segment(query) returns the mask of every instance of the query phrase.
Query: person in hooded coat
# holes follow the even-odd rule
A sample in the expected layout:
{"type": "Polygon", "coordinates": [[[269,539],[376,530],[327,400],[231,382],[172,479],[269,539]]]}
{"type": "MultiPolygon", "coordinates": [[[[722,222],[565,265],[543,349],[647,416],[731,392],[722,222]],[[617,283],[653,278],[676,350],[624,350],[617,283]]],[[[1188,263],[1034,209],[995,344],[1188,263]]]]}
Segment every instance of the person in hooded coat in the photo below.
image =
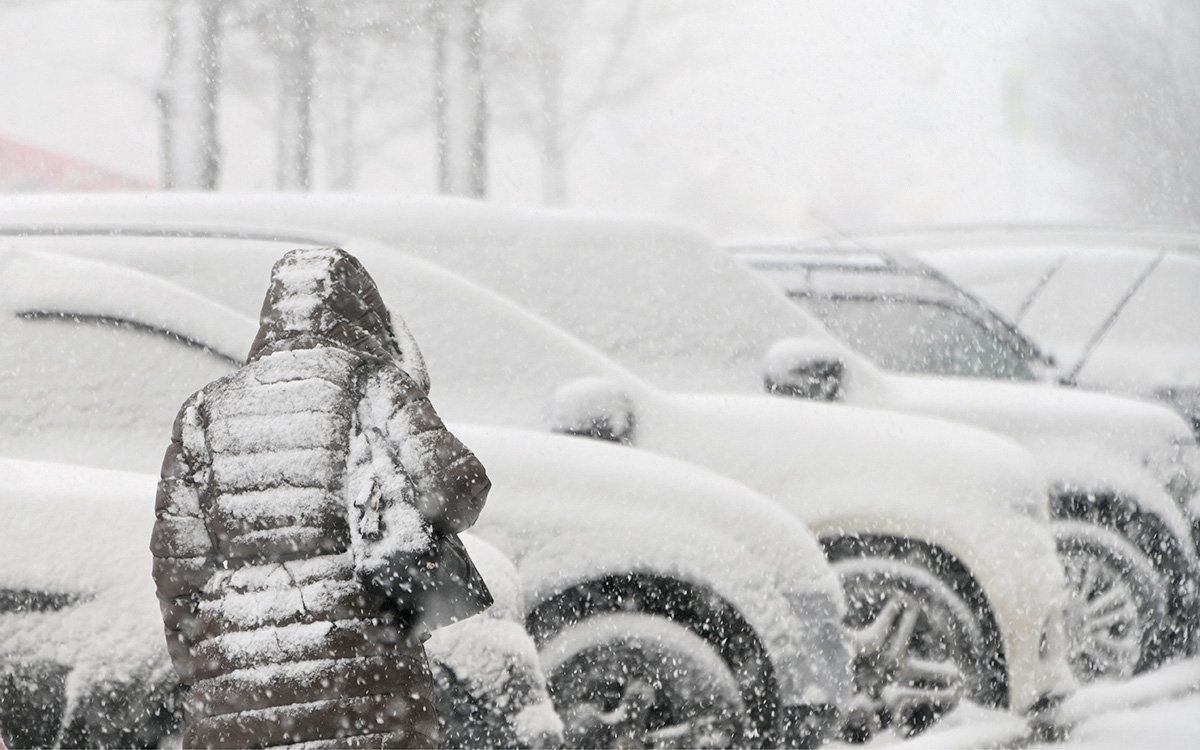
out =
{"type": "Polygon", "coordinates": [[[492,600],[456,534],[473,525],[491,488],[483,465],[444,426],[428,399],[429,382],[419,350],[402,322],[393,321],[371,277],[354,257],[338,249],[292,250],[274,265],[257,335],[245,366],[197,391],[182,405],[163,464],[151,545],[153,569],[170,654],[184,691],[184,747],[260,747],[291,744],[345,747],[422,747],[435,745],[431,676],[421,643],[427,630],[482,611],[492,600]]]}

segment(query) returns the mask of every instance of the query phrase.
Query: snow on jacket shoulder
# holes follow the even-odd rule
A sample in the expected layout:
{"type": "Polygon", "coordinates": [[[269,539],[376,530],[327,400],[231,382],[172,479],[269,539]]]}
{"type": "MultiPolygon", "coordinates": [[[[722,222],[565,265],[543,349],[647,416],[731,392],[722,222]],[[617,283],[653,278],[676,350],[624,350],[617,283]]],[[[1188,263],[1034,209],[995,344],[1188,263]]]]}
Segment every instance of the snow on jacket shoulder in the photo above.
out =
{"type": "Polygon", "coordinates": [[[332,740],[339,746],[419,746],[431,743],[435,718],[428,700],[430,677],[420,645],[409,635],[428,588],[460,587],[440,594],[459,601],[455,616],[473,615],[491,602],[468,557],[457,578],[433,577],[442,547],[456,547],[455,533],[475,522],[490,487],[484,469],[466,447],[447,431],[427,398],[427,383],[414,342],[402,353],[372,280],[354,259],[340,251],[292,251],[275,266],[259,332],[248,365],[195,393],[181,409],[164,462],[151,547],[169,651],[182,681],[190,686],[185,704],[185,746],[258,746],[332,740]]]}

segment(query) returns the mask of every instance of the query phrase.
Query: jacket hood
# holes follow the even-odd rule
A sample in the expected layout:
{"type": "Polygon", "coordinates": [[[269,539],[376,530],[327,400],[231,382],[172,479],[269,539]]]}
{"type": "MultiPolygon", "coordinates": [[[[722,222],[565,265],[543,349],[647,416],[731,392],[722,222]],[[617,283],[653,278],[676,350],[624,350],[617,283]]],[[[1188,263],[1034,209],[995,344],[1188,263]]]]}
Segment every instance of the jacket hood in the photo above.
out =
{"type": "Polygon", "coordinates": [[[351,254],[336,248],[290,250],[272,268],[270,284],[260,314],[260,326],[247,358],[253,361],[277,350],[334,346],[392,360],[427,392],[430,385],[424,361],[416,342],[402,320],[394,319],[383,301],[377,286],[363,265],[351,254]]]}

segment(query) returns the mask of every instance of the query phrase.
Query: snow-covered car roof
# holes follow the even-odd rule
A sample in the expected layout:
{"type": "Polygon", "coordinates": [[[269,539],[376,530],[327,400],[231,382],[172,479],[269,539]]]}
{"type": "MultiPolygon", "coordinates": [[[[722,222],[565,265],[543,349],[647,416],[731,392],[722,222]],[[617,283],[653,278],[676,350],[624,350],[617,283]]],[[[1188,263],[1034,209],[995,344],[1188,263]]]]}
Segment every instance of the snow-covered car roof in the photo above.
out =
{"type": "MultiPolygon", "coordinates": [[[[0,394],[0,453],[155,471],[159,448],[114,438],[128,426],[156,413],[164,426],[187,393],[223,373],[247,351],[258,324],[247,313],[258,310],[272,262],[297,243],[224,238],[101,237],[31,238],[18,245],[72,253],[0,248],[0,308],[13,314],[0,318],[0,331],[14,343],[12,365],[0,373],[10,384],[0,394]],[[17,448],[31,430],[68,435],[78,424],[99,431],[115,431],[112,441],[92,441],[79,447],[92,455],[78,456],[61,447],[44,455],[28,455],[17,448]],[[71,364],[98,361],[93,346],[113,347],[112,356],[124,357],[120,375],[71,364]],[[100,383],[108,398],[126,399],[128,409],[94,403],[100,383]],[[75,408],[59,425],[46,423],[66,402],[75,408]],[[60,364],[39,378],[26,377],[32,369],[44,369],[49,358],[60,364]],[[131,328],[142,336],[120,335],[113,326],[131,328]],[[163,351],[190,350],[164,360],[163,351]],[[157,372],[158,361],[166,361],[170,372],[157,372]],[[142,269],[107,262],[124,260],[142,269]],[[89,276],[104,283],[87,286],[89,276]],[[124,459],[112,454],[125,449],[124,459]]],[[[611,362],[496,296],[421,260],[400,257],[389,249],[359,246],[355,250],[371,269],[393,309],[409,322],[430,364],[433,394],[447,419],[469,421],[483,410],[510,426],[546,428],[559,386],[585,376],[607,376],[637,382],[611,362]],[[513,334],[507,342],[495,340],[497,316],[513,334]],[[442,391],[453,396],[438,398],[439,380],[450,385],[442,391]],[[495,393],[507,393],[505,401],[496,401],[495,393]]]]}
{"type": "Polygon", "coordinates": [[[678,390],[761,390],[761,360],[776,340],[803,335],[823,339],[839,347],[819,323],[774,292],[771,286],[717,251],[705,237],[682,226],[666,222],[544,209],[519,209],[454,199],[405,199],[392,196],[324,195],[151,194],[141,195],[45,197],[5,199],[2,214],[8,225],[112,226],[116,223],[183,227],[281,227],[280,234],[310,232],[372,238],[433,261],[514,300],[658,384],[678,390]]]}

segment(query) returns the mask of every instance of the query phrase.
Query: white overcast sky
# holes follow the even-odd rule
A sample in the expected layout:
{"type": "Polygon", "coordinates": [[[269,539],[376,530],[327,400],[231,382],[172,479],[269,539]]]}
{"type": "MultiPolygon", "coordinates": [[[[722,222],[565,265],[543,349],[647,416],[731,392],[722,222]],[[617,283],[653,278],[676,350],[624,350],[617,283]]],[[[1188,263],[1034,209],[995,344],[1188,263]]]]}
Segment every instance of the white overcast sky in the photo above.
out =
{"type": "MultiPolygon", "coordinates": [[[[683,63],[635,101],[594,119],[571,159],[570,188],[575,205],[684,218],[716,232],[740,234],[815,233],[879,225],[1034,218],[1087,218],[1086,193],[1069,166],[1030,128],[1029,88],[1038,75],[1033,42],[1049,22],[1038,1],[904,1],[706,0],[680,24],[695,44],[683,63]]],[[[57,0],[15,4],[0,2],[0,133],[153,181],[157,172],[157,124],[149,93],[159,66],[158,17],[151,0],[57,0]]],[[[267,126],[270,103],[229,96],[223,113],[226,189],[270,189],[274,151],[267,126]]],[[[432,187],[432,154],[425,138],[406,138],[363,172],[362,189],[425,193],[432,187]]],[[[514,203],[536,201],[538,169],[525,142],[503,134],[494,139],[491,167],[493,199],[514,203]]]]}

